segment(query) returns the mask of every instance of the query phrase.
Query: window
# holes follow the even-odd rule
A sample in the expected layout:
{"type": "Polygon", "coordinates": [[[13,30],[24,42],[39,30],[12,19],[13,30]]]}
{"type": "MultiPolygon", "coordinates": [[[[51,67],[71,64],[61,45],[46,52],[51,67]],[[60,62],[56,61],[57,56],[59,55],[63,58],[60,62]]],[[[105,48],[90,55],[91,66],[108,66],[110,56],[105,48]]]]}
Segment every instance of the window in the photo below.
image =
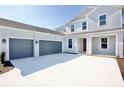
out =
{"type": "Polygon", "coordinates": [[[87,28],[87,22],[82,22],[82,30],[88,29],[87,28]]]}
{"type": "Polygon", "coordinates": [[[71,25],[71,32],[74,32],[74,25],[71,25]]]}
{"type": "Polygon", "coordinates": [[[101,38],[101,49],[107,49],[108,47],[108,38],[101,38]]]}
{"type": "Polygon", "coordinates": [[[99,16],[99,24],[100,26],[105,25],[106,25],[106,15],[101,15],[103,16],[99,16]]]}
{"type": "Polygon", "coordinates": [[[72,39],[68,39],[68,48],[72,48],[72,39]]]}

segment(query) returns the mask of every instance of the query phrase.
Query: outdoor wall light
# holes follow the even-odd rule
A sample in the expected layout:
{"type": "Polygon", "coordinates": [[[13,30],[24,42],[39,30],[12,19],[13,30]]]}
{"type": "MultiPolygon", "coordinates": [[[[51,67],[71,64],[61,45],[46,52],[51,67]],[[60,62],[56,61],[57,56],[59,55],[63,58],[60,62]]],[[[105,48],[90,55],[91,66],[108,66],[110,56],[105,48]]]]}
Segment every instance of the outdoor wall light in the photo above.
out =
{"type": "Polygon", "coordinates": [[[5,44],[6,43],[6,39],[2,39],[2,43],[5,44]]]}
{"type": "Polygon", "coordinates": [[[35,43],[37,44],[38,42],[36,39],[35,43]]]}

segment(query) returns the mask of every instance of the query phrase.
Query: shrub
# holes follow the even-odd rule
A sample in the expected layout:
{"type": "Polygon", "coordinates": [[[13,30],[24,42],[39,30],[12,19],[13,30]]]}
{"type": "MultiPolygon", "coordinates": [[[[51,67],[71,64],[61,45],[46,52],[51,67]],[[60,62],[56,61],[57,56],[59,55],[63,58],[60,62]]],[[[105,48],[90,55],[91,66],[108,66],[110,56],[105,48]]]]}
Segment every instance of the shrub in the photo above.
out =
{"type": "Polygon", "coordinates": [[[0,57],[2,64],[5,60],[5,52],[1,52],[1,57],[0,55],[1,59],[0,57]]]}

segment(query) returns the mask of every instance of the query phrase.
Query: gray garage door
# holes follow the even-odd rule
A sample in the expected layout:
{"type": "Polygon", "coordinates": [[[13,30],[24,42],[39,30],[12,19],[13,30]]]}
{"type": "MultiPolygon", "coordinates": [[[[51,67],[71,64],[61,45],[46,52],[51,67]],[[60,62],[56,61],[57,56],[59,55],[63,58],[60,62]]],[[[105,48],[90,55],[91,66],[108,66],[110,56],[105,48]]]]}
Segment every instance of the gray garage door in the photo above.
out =
{"type": "Polygon", "coordinates": [[[32,57],[33,55],[33,40],[19,39],[9,39],[9,51],[10,59],[15,59],[27,57],[32,57]]]}
{"type": "Polygon", "coordinates": [[[39,55],[44,55],[57,53],[61,53],[62,51],[62,42],[56,41],[52,41],[40,40],[39,43],[39,55]]]}

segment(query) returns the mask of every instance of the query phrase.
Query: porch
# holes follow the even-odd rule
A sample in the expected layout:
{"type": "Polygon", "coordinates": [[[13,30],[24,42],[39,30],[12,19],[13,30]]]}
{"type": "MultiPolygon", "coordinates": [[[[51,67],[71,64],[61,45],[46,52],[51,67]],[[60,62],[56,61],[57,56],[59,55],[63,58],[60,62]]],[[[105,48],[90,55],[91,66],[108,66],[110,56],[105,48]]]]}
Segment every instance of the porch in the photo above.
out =
{"type": "Polygon", "coordinates": [[[118,33],[120,34],[106,35],[108,34],[104,35],[99,35],[95,36],[97,35],[92,36],[82,37],[83,38],[78,38],[77,45],[79,46],[77,46],[78,48],[77,49],[78,53],[81,53],[89,55],[105,56],[108,57],[116,57],[123,58],[124,56],[124,49],[123,51],[124,45],[123,46],[124,42],[124,37],[123,33],[118,33]]]}

